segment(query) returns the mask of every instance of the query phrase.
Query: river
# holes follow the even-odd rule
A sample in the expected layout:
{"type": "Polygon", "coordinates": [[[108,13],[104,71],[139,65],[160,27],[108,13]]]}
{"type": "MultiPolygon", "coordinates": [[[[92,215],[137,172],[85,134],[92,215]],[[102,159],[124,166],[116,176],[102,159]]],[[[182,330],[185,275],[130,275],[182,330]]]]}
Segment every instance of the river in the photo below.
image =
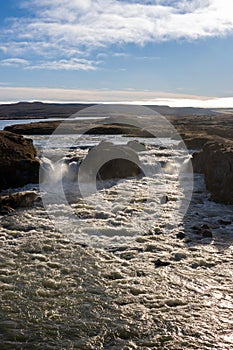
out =
{"type": "MultiPolygon", "coordinates": [[[[178,211],[176,204],[182,197],[181,189],[177,184],[177,178],[172,170],[166,174],[157,173],[139,180],[130,179],[101,191],[111,204],[111,211],[102,206],[96,194],[89,203],[79,199],[68,206],[77,214],[78,233],[73,236],[69,226],[58,229],[56,218],[61,221],[67,209],[64,204],[50,204],[50,212],[39,202],[31,208],[17,210],[12,215],[0,217],[0,339],[1,349],[60,349],[100,350],[195,349],[208,349],[231,350],[233,346],[232,234],[233,224],[232,206],[217,204],[209,200],[202,175],[195,175],[192,201],[186,214],[178,211]],[[167,201],[158,203],[153,190],[162,195],[161,178],[165,181],[167,201]],[[130,199],[125,207],[115,198],[121,194],[130,199]],[[119,238],[115,241],[108,241],[110,230],[119,238]],[[203,233],[203,227],[212,233],[212,237],[206,237],[203,233]],[[85,244],[83,237],[89,239],[85,244]]],[[[163,148],[151,140],[142,156],[150,162],[151,158],[164,165],[172,159],[180,159],[183,155],[169,142],[163,148]]],[[[85,152],[80,145],[93,146],[99,139],[95,136],[86,136],[73,152],[85,152]]],[[[34,142],[40,153],[43,148],[47,137],[34,136],[34,142]]],[[[56,152],[64,142],[55,138],[52,152],[56,152]]],[[[38,186],[32,186],[38,191],[38,186]]]]}

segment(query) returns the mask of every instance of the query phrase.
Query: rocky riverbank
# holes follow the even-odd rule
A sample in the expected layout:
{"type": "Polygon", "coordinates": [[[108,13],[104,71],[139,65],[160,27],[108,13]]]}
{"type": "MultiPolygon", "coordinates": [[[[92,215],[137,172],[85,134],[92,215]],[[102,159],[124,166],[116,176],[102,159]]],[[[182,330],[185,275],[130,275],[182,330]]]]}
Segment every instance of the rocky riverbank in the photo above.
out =
{"type": "Polygon", "coordinates": [[[39,169],[40,163],[36,156],[36,151],[33,145],[33,141],[20,135],[16,135],[16,134],[5,131],[0,131],[0,190],[19,187],[23,186],[29,183],[38,183],[39,175],[39,169]]]}
{"type": "MultiPolygon", "coordinates": [[[[36,152],[31,139],[24,138],[23,136],[14,134],[6,131],[0,131],[0,190],[2,190],[20,187],[30,183],[38,183],[39,179],[39,171],[40,163],[36,156],[36,152]]],[[[35,193],[26,193],[11,194],[5,195],[0,197],[0,213],[3,214],[9,213],[13,209],[19,207],[27,206],[32,202],[32,198],[35,198],[35,193]]]]}
{"type": "Polygon", "coordinates": [[[222,138],[216,138],[218,139],[206,143],[203,148],[199,153],[194,154],[193,159],[193,164],[195,172],[204,173],[206,186],[207,190],[211,193],[211,197],[214,201],[227,204],[233,204],[233,141],[222,138]]]}

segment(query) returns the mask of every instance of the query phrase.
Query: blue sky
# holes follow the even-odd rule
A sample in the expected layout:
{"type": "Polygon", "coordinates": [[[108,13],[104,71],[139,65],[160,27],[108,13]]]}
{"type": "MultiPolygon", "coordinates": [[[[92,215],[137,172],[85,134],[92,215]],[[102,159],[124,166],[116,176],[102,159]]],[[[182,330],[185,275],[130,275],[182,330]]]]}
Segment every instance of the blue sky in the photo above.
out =
{"type": "Polygon", "coordinates": [[[210,106],[233,106],[233,70],[232,66],[233,48],[233,4],[231,0],[86,0],[9,0],[1,3],[0,22],[0,101],[38,100],[51,101],[119,101],[177,105],[210,106]]]}

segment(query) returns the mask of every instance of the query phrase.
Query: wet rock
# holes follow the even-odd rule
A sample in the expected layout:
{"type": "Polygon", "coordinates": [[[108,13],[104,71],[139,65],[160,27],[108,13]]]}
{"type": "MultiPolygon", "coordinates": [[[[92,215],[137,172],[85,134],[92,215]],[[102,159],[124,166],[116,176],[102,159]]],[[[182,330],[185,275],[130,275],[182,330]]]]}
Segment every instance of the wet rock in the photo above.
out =
{"type": "Polygon", "coordinates": [[[127,146],[131,148],[137,152],[146,151],[146,149],[145,145],[136,140],[132,140],[134,141],[129,141],[127,144],[127,146]]]}
{"type": "Polygon", "coordinates": [[[169,200],[168,196],[166,195],[165,195],[161,198],[160,203],[162,204],[166,204],[169,200]]]}
{"type": "Polygon", "coordinates": [[[109,247],[107,250],[112,253],[121,252],[123,252],[127,250],[129,248],[126,246],[115,246],[117,247],[111,246],[113,247],[109,247]]]}
{"type": "Polygon", "coordinates": [[[79,246],[85,249],[88,248],[88,244],[84,243],[78,243],[79,246]]]}
{"type": "Polygon", "coordinates": [[[160,164],[162,168],[165,168],[167,166],[168,162],[166,161],[159,161],[160,164]]]}
{"type": "Polygon", "coordinates": [[[144,176],[140,168],[140,163],[139,158],[136,152],[131,148],[127,146],[116,146],[108,142],[101,142],[98,146],[94,147],[88,154],[81,164],[79,175],[80,175],[80,181],[89,182],[94,182],[97,180],[124,179],[131,177],[139,177],[144,176]]]}
{"type": "Polygon", "coordinates": [[[163,234],[163,231],[158,227],[153,227],[149,230],[148,235],[159,235],[163,234]]]}
{"type": "Polygon", "coordinates": [[[205,224],[204,223],[201,227],[201,229],[208,230],[209,229],[209,225],[205,224]]]}
{"type": "Polygon", "coordinates": [[[126,251],[122,253],[121,252],[120,257],[121,259],[130,260],[136,257],[137,253],[138,252],[132,251],[126,251]]]}
{"type": "Polygon", "coordinates": [[[174,260],[176,261],[180,261],[186,258],[187,257],[185,253],[183,252],[175,252],[173,255],[174,260]]]}
{"type": "Polygon", "coordinates": [[[168,266],[172,263],[165,261],[163,261],[159,259],[155,260],[157,261],[154,261],[155,268],[168,266]]]}
{"type": "Polygon", "coordinates": [[[202,236],[205,238],[212,238],[213,237],[212,232],[208,230],[204,230],[203,232],[202,230],[202,236]]]}
{"type": "Polygon", "coordinates": [[[218,223],[221,225],[230,225],[232,222],[229,220],[220,219],[219,221],[218,219],[218,223]]]}
{"type": "Polygon", "coordinates": [[[180,239],[181,240],[185,238],[186,236],[184,232],[180,232],[176,234],[177,239],[180,239]]]}
{"type": "Polygon", "coordinates": [[[113,271],[108,274],[106,274],[103,276],[107,279],[112,280],[122,279],[125,277],[118,271],[113,271]]]}
{"type": "Polygon", "coordinates": [[[203,147],[203,151],[199,153],[196,157],[196,159],[193,164],[194,168],[199,171],[204,173],[205,181],[207,190],[211,193],[211,199],[217,202],[227,204],[233,204],[233,141],[221,138],[215,138],[215,140],[207,142],[203,147]]]}
{"type": "Polygon", "coordinates": [[[14,209],[7,205],[0,205],[0,215],[7,215],[14,212],[14,209]]]}
{"type": "Polygon", "coordinates": [[[145,271],[141,270],[137,270],[136,273],[137,277],[145,277],[146,275],[145,271]]]}
{"type": "Polygon", "coordinates": [[[166,305],[168,305],[170,307],[175,307],[184,305],[184,302],[182,300],[178,299],[171,299],[166,301],[166,305]]]}
{"type": "Polygon", "coordinates": [[[138,243],[143,244],[147,242],[149,240],[143,237],[138,237],[134,240],[138,243]]]}
{"type": "Polygon", "coordinates": [[[160,145],[159,148],[159,150],[166,150],[168,148],[166,146],[162,145],[160,145]]]}
{"type": "Polygon", "coordinates": [[[24,138],[23,136],[17,135],[10,132],[0,131],[0,190],[10,188],[14,188],[23,186],[29,183],[39,183],[39,169],[40,165],[39,161],[36,157],[36,152],[31,139],[24,138]]]}
{"type": "Polygon", "coordinates": [[[144,252],[151,252],[151,253],[159,251],[158,250],[158,249],[157,245],[152,244],[148,244],[148,246],[147,244],[144,250],[144,252]]]}
{"type": "Polygon", "coordinates": [[[191,159],[193,168],[193,172],[196,173],[202,173],[203,175],[205,168],[204,155],[203,151],[199,151],[201,152],[194,152],[191,159]]]}
{"type": "Polygon", "coordinates": [[[27,191],[23,192],[20,192],[3,196],[0,197],[0,210],[1,214],[7,214],[11,212],[15,209],[18,208],[29,207],[33,205],[34,203],[39,197],[37,193],[33,191],[27,191]]]}

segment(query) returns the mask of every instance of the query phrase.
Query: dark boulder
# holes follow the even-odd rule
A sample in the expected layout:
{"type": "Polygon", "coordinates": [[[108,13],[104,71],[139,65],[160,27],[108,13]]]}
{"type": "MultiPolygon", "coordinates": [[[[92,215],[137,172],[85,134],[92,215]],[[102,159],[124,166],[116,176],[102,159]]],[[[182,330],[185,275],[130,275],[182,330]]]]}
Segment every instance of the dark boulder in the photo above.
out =
{"type": "Polygon", "coordinates": [[[154,264],[155,268],[164,267],[169,266],[171,263],[167,261],[163,261],[159,259],[158,259],[154,261],[154,264]]]}
{"type": "Polygon", "coordinates": [[[232,221],[231,223],[231,220],[219,219],[218,222],[219,224],[224,226],[229,225],[231,225],[232,221]]]}
{"type": "Polygon", "coordinates": [[[211,231],[209,230],[206,230],[202,231],[202,234],[203,238],[212,238],[213,236],[211,231]]]}
{"type": "Polygon", "coordinates": [[[133,141],[129,141],[127,144],[127,146],[131,148],[137,152],[146,151],[146,149],[145,145],[136,140],[131,140],[133,141]]]}
{"type": "Polygon", "coordinates": [[[140,168],[140,161],[138,156],[136,152],[131,148],[127,146],[118,145],[114,145],[109,142],[101,142],[99,145],[91,149],[88,154],[86,158],[82,161],[80,169],[80,179],[84,181],[104,180],[113,179],[125,179],[131,177],[137,177],[143,175],[142,170],[140,168]]]}
{"type": "Polygon", "coordinates": [[[14,188],[23,186],[29,183],[38,183],[39,179],[39,168],[40,164],[38,159],[36,157],[36,152],[31,139],[24,138],[23,136],[14,134],[10,132],[0,131],[0,190],[10,188],[14,188]]]}

